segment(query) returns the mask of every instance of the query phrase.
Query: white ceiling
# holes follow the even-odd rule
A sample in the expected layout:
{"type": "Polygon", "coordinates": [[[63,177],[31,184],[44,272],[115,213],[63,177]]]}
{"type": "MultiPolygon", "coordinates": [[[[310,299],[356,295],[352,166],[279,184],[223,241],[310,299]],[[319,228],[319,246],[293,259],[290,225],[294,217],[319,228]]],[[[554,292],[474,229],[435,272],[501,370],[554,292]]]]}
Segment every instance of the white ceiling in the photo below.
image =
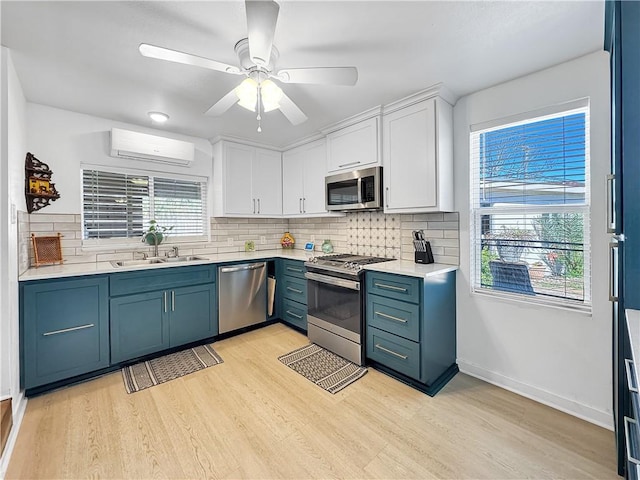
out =
{"type": "Polygon", "coordinates": [[[278,67],[333,66],[357,66],[360,75],[356,87],[284,84],[284,91],[309,116],[308,122],[292,127],[278,110],[264,115],[262,134],[256,132],[255,114],[236,105],[219,118],[204,117],[203,113],[238,83],[242,77],[141,57],[137,46],[144,42],[199,55],[237,66],[234,43],[247,36],[244,1],[157,1],[14,2],[1,0],[2,45],[9,47],[26,97],[29,101],[139,125],[152,126],[147,111],[164,111],[172,118],[162,129],[207,138],[228,134],[279,147],[315,133],[322,127],[381,104],[389,103],[442,81],[458,97],[603,48],[604,1],[431,2],[427,1],[304,1],[282,0],[275,39],[280,55],[278,67]]]}

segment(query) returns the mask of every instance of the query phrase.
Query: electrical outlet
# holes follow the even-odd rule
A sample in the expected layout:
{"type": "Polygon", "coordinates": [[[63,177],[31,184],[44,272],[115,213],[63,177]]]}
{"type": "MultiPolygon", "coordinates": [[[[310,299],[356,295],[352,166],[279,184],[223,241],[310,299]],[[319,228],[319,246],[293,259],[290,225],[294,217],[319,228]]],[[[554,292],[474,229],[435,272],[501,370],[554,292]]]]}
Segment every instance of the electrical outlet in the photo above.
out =
{"type": "Polygon", "coordinates": [[[262,245],[266,244],[266,237],[264,236],[260,236],[260,244],[262,244],[262,245]]]}
{"type": "Polygon", "coordinates": [[[234,241],[232,237],[229,237],[227,241],[228,246],[232,246],[234,245],[234,241]]]}

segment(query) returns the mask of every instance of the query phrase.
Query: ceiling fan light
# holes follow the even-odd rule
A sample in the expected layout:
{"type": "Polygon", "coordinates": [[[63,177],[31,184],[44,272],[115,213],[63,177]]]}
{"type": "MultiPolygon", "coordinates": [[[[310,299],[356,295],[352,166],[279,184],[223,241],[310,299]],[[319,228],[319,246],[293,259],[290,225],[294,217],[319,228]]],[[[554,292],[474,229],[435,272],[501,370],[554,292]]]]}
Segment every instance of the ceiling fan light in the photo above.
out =
{"type": "Polygon", "coordinates": [[[164,123],[169,120],[169,115],[166,114],[161,112],[151,111],[153,112],[148,112],[148,116],[150,117],[153,122],[160,123],[164,123]]]}
{"type": "Polygon", "coordinates": [[[234,89],[235,94],[238,98],[238,104],[244,108],[256,112],[257,94],[258,83],[254,80],[250,78],[246,78],[239,86],[234,89]]]}
{"type": "Polygon", "coordinates": [[[269,112],[279,108],[279,103],[282,98],[283,94],[282,90],[271,80],[266,80],[261,83],[261,96],[263,108],[264,112],[269,112]]]}

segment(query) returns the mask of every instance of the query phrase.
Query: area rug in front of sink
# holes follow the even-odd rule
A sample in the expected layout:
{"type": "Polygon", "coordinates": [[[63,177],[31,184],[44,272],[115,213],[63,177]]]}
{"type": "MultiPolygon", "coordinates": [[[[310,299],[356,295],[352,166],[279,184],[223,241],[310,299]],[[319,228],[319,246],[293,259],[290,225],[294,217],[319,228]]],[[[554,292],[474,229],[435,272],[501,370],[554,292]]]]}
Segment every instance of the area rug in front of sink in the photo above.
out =
{"type": "Polygon", "coordinates": [[[315,344],[310,344],[293,351],[278,358],[282,363],[330,393],[334,394],[359,379],[367,373],[367,368],[359,366],[315,344]]]}
{"type": "Polygon", "coordinates": [[[126,391],[130,394],[189,374],[222,363],[222,359],[209,344],[187,349],[126,367],[121,370],[126,391]]]}

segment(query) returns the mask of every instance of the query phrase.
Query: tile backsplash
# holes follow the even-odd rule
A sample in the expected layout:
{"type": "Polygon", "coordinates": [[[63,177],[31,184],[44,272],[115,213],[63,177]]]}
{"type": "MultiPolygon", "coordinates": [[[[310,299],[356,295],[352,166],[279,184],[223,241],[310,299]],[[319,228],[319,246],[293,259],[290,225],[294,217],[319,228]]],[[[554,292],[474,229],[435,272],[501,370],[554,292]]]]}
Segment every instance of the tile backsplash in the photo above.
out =
{"type": "Polygon", "coordinates": [[[422,229],[430,242],[435,262],[458,265],[459,261],[459,220],[458,213],[398,214],[385,214],[381,212],[355,212],[342,217],[289,219],[289,230],[298,241],[295,246],[300,248],[314,235],[317,250],[324,239],[330,239],[336,252],[345,252],[357,254],[395,258],[414,261],[414,252],[412,238],[412,231],[422,229]]]}
{"type": "MultiPolygon", "coordinates": [[[[439,263],[459,264],[459,230],[457,213],[403,214],[384,214],[380,212],[357,212],[338,217],[291,219],[235,218],[211,218],[211,240],[206,243],[180,244],[181,254],[202,255],[243,251],[246,239],[254,241],[256,250],[280,249],[280,237],[288,230],[296,239],[296,248],[303,248],[305,242],[314,238],[318,252],[324,239],[330,239],[335,252],[399,258],[413,261],[412,230],[423,229],[426,237],[431,243],[435,261],[439,263]]],[[[114,260],[125,260],[133,258],[136,252],[151,251],[150,247],[142,245],[116,249],[102,248],[82,248],[81,216],[72,214],[30,214],[20,212],[18,223],[20,272],[25,271],[32,262],[32,253],[30,234],[43,235],[62,233],[62,252],[65,263],[81,263],[114,260]]],[[[161,255],[171,247],[162,245],[159,250],[161,255]]]]}

